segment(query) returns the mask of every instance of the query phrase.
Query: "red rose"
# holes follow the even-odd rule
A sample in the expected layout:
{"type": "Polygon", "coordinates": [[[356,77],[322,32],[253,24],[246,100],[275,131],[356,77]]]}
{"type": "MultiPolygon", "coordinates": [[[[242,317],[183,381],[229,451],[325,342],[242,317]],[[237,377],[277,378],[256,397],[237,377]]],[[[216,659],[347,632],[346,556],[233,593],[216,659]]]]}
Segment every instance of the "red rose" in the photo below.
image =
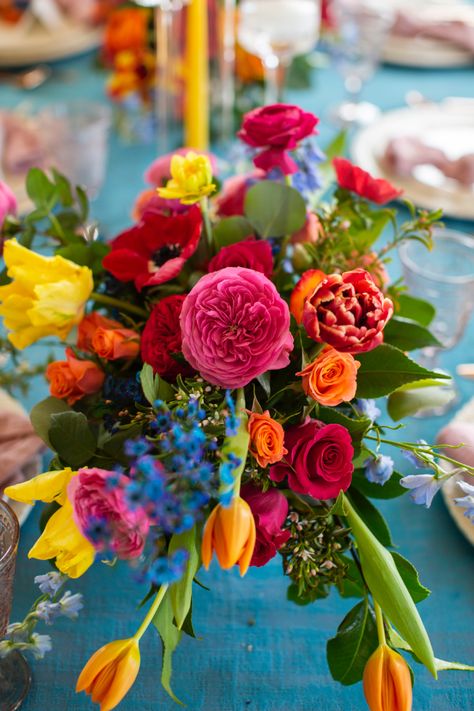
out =
{"type": "Polygon", "coordinates": [[[242,128],[238,133],[239,137],[250,146],[263,149],[258,153],[254,159],[255,166],[269,172],[273,168],[279,168],[285,175],[294,173],[298,171],[298,167],[294,160],[286,152],[295,149],[301,140],[316,133],[315,128],[319,120],[316,116],[293,105],[276,104],[256,109],[246,114],[243,121],[242,128]]]}
{"type": "Polygon", "coordinates": [[[210,260],[208,267],[208,272],[214,272],[227,267],[242,267],[252,269],[262,273],[271,278],[273,271],[273,261],[271,245],[268,242],[263,240],[248,239],[243,241],[221,248],[217,255],[210,260]]]}
{"type": "Polygon", "coordinates": [[[195,252],[200,238],[202,219],[199,207],[193,206],[186,213],[167,216],[153,210],[146,210],[138,224],[122,233],[112,241],[110,253],[103,259],[103,266],[119,280],[125,282],[134,281],[136,288],[140,291],[146,286],[158,285],[177,277],[184,264],[195,252]]]}
{"type": "Polygon", "coordinates": [[[354,165],[347,159],[338,157],[333,159],[333,163],[336,173],[338,183],[341,188],[356,193],[356,194],[378,204],[384,204],[389,202],[402,194],[403,191],[397,189],[387,181],[383,179],[375,179],[369,173],[354,165]]]}
{"type": "Polygon", "coordinates": [[[320,283],[304,303],[303,324],[310,338],[318,342],[329,344],[339,351],[355,354],[372,350],[382,343],[384,327],[393,314],[393,305],[391,300],[385,296],[375,283],[372,276],[362,268],[339,274],[330,275],[320,283]]]}
{"type": "Polygon", "coordinates": [[[141,340],[141,353],[143,361],[153,367],[154,372],[167,379],[175,379],[178,374],[189,375],[194,371],[185,363],[181,363],[172,356],[181,353],[182,340],[179,318],[186,295],[172,295],[164,298],[155,305],[144,328],[141,340]]]}
{"type": "Polygon", "coordinates": [[[281,528],[285,521],[288,513],[288,503],[286,497],[274,487],[264,493],[251,482],[241,487],[240,495],[249,505],[255,520],[256,530],[256,542],[250,565],[259,567],[264,565],[271,559],[290,537],[290,531],[281,528]]]}
{"type": "Polygon", "coordinates": [[[264,171],[259,170],[255,170],[251,173],[231,177],[224,182],[222,190],[219,195],[215,198],[215,204],[219,216],[226,217],[237,215],[243,215],[244,211],[244,202],[246,194],[249,188],[256,183],[264,179],[265,175],[264,171]]]}
{"type": "Polygon", "coordinates": [[[272,466],[270,470],[270,478],[274,481],[280,482],[287,476],[289,486],[293,491],[323,500],[337,497],[341,490],[346,491],[350,486],[354,467],[352,461],[354,454],[351,438],[347,429],[341,425],[335,424],[325,425],[321,422],[308,418],[303,424],[290,427],[285,433],[285,443],[288,453],[282,461],[272,466]]]}

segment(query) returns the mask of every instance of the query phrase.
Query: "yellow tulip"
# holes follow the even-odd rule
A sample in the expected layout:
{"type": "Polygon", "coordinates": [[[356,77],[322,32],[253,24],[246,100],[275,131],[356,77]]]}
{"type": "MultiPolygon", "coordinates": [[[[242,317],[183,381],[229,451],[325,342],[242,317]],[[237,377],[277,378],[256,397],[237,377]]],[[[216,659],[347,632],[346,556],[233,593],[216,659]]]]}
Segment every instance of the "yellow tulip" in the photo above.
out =
{"type": "Polygon", "coordinates": [[[227,570],[238,563],[241,576],[245,575],[249,566],[255,546],[256,538],[256,530],[254,518],[249,505],[240,497],[236,495],[228,507],[219,504],[214,509],[208,519],[204,529],[201,554],[204,567],[208,569],[215,550],[220,567],[227,570]]]}
{"type": "Polygon", "coordinates": [[[171,179],[164,188],[158,188],[158,193],[160,197],[167,199],[178,199],[184,204],[192,204],[211,194],[215,191],[216,187],[212,182],[212,170],[209,158],[205,155],[199,155],[191,151],[184,156],[175,154],[172,158],[170,167],[171,179]]]}
{"type": "Polygon", "coordinates": [[[137,677],[140,666],[140,657],[139,644],[137,638],[131,638],[112,642],[104,646],[94,653],[83,669],[78,679],[76,687],[77,692],[84,691],[90,695],[94,703],[100,703],[100,711],[109,711],[117,706],[127,693],[137,677]]]}
{"type": "Polygon", "coordinates": [[[80,577],[94,562],[95,550],[91,543],[84,537],[74,521],[73,508],[67,496],[67,488],[70,481],[77,473],[68,468],[64,470],[48,472],[37,476],[26,482],[5,488],[5,494],[13,500],[31,504],[37,500],[49,503],[54,501],[61,506],[49,519],[41,535],[28,553],[28,557],[43,560],[56,559],[56,565],[60,571],[72,578],[80,577]]]}
{"type": "Polygon", "coordinates": [[[5,326],[10,332],[7,337],[16,348],[21,349],[46,336],[56,336],[64,340],[72,328],[82,320],[84,307],[93,289],[93,279],[91,270],[87,267],[81,267],[60,256],[44,257],[22,246],[13,238],[4,243],[4,258],[8,275],[12,279],[11,283],[0,287],[0,316],[3,316],[5,326]]]}
{"type": "Polygon", "coordinates": [[[363,676],[363,685],[366,701],[371,711],[412,711],[412,683],[409,668],[402,656],[384,644],[380,644],[376,650],[369,659],[366,665],[363,676]]]}

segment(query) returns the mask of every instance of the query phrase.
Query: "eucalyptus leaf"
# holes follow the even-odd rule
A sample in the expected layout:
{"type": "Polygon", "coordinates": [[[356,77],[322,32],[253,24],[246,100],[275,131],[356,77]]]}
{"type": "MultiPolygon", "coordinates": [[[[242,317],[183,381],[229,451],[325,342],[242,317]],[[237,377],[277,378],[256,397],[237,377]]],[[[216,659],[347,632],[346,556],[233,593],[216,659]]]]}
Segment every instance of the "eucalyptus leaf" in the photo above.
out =
{"type": "Polygon", "coordinates": [[[257,183],[247,191],[244,204],[244,213],[246,218],[260,236],[264,238],[273,237],[282,237],[298,231],[304,226],[306,219],[306,203],[298,191],[289,186],[268,180],[257,183]]]}
{"type": "Polygon", "coordinates": [[[172,666],[172,656],[181,638],[181,632],[173,623],[174,618],[169,588],[168,589],[153,619],[153,624],[156,628],[161,638],[163,650],[161,680],[162,686],[177,704],[184,705],[176,696],[171,688],[172,666]]]}
{"type": "Polygon", "coordinates": [[[214,243],[218,249],[241,241],[247,237],[252,235],[254,231],[252,226],[243,216],[232,216],[222,219],[215,227],[213,233],[214,243]]]}
{"type": "Polygon", "coordinates": [[[82,413],[69,411],[51,414],[51,425],[49,431],[49,437],[52,447],[57,453],[63,462],[75,469],[85,465],[94,454],[96,449],[97,441],[95,436],[90,429],[86,416],[82,413]]]}
{"type": "Polygon", "coordinates": [[[169,546],[169,555],[172,555],[176,550],[183,549],[188,552],[188,558],[183,576],[180,580],[172,585],[169,592],[175,620],[178,630],[182,628],[191,607],[193,579],[200,567],[200,561],[199,538],[196,524],[192,529],[172,536],[169,546]]]}
{"type": "Polygon", "coordinates": [[[329,640],[327,644],[327,655],[328,663],[331,674],[334,679],[344,685],[349,685],[359,682],[362,678],[366,663],[378,646],[377,630],[374,615],[365,598],[362,602],[358,603],[346,616],[337,631],[337,635],[329,640]]]}

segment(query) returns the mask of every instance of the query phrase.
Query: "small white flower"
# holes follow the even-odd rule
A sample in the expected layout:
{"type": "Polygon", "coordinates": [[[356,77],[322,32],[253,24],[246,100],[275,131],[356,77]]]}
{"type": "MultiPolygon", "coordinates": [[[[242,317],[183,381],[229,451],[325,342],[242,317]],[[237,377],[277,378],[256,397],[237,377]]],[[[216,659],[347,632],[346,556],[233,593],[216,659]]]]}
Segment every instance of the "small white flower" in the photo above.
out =
{"type": "Polygon", "coordinates": [[[423,505],[427,508],[430,508],[433,499],[437,492],[440,490],[442,483],[441,479],[437,479],[434,475],[428,474],[420,474],[418,475],[410,475],[405,477],[400,480],[400,484],[406,488],[411,490],[410,496],[414,502],[419,505],[423,505]]]}
{"type": "Polygon", "coordinates": [[[466,508],[464,515],[474,524],[474,486],[464,481],[458,481],[457,483],[458,487],[462,490],[465,496],[458,498],[454,499],[455,504],[461,507],[466,508]]]}

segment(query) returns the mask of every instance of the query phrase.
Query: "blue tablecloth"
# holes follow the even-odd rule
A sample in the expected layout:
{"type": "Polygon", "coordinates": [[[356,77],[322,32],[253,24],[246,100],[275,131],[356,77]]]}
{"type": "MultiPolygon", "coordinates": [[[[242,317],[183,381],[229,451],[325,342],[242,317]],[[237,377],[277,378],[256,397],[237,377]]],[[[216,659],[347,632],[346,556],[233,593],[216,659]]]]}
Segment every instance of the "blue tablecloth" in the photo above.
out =
{"type": "MultiPolygon", "coordinates": [[[[271,711],[306,711],[323,707],[331,711],[360,711],[365,708],[361,686],[345,688],[331,681],[325,658],[325,643],[354,601],[339,599],[336,593],[317,604],[299,608],[286,601],[286,584],[277,559],[263,569],[251,569],[243,582],[235,571],[225,573],[214,565],[209,574],[200,577],[212,590],[195,589],[194,624],[200,639],[185,638],[174,657],[174,687],[179,697],[194,711],[271,711]]],[[[473,551],[455,527],[438,496],[430,511],[414,506],[408,497],[382,505],[400,551],[419,568],[422,582],[435,592],[419,607],[438,657],[473,663],[472,606],[474,583],[473,551]]],[[[134,609],[142,594],[126,564],[107,569],[98,564],[70,588],[84,592],[85,608],[78,622],[60,621],[52,630],[55,651],[33,666],[33,683],[24,711],[79,711],[93,707],[87,697],[74,695],[74,685],[78,674],[90,654],[107,641],[131,635],[141,617],[134,609]]],[[[125,146],[112,136],[107,181],[92,210],[110,236],[127,223],[133,199],[142,187],[142,173],[155,154],[150,146],[125,146]]],[[[415,88],[434,101],[450,95],[474,95],[474,71],[466,70],[434,71],[383,67],[364,93],[385,110],[402,106],[406,92],[415,88]]],[[[473,677],[461,672],[444,672],[436,683],[422,667],[417,668],[413,707],[418,711],[465,711],[473,707],[473,677]]],[[[142,644],[142,667],[137,683],[119,708],[149,711],[177,709],[160,687],[161,650],[158,638],[150,629],[142,644]]],[[[33,100],[43,103],[71,98],[84,100],[103,99],[103,74],[93,70],[90,56],[61,64],[62,77],[38,90],[33,100]]],[[[45,564],[25,558],[28,550],[37,536],[39,509],[32,514],[22,529],[12,620],[21,617],[36,595],[32,577],[48,569],[45,564]]],[[[316,72],[312,90],[287,97],[322,117],[322,146],[332,132],[325,121],[329,108],[343,98],[342,82],[330,68],[316,72]]],[[[409,420],[405,437],[432,440],[445,419],[409,420]]],[[[444,366],[474,359],[474,329],[472,325],[457,348],[444,356],[444,366]]],[[[0,106],[10,108],[26,98],[17,90],[1,87],[0,106]]],[[[474,395],[472,383],[460,382],[464,402],[474,395]]],[[[45,393],[42,385],[29,397],[29,405],[45,393]]],[[[474,232],[472,224],[451,223],[468,232],[474,232]]]]}

